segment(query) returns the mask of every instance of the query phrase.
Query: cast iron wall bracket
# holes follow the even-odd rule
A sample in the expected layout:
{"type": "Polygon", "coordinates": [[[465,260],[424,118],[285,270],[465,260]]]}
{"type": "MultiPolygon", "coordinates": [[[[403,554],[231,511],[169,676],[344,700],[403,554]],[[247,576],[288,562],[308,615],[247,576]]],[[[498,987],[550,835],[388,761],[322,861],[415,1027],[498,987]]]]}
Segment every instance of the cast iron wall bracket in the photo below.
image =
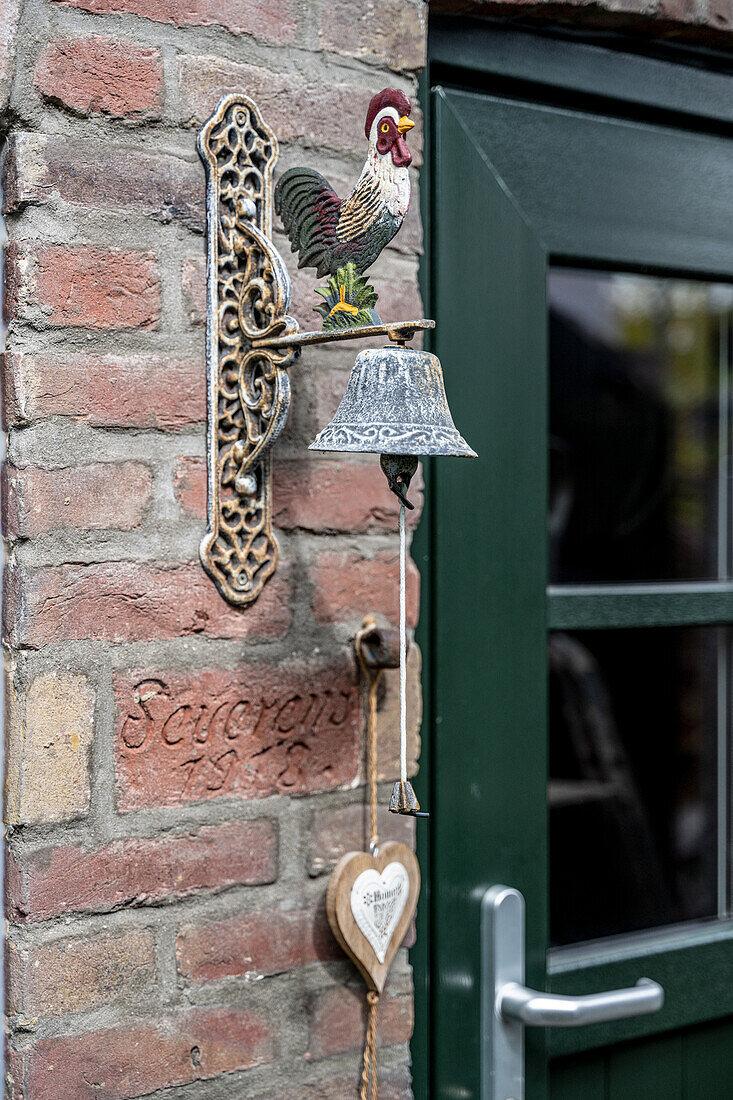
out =
{"type": "Polygon", "coordinates": [[[279,550],[272,526],[271,449],[284,427],[290,403],[289,369],[304,345],[386,335],[393,343],[404,344],[416,331],[434,327],[434,322],[424,319],[321,332],[301,333],[289,312],[292,286],[283,260],[272,242],[273,172],[278,153],[277,137],[263,120],[256,103],[241,93],[224,97],[198,135],[198,149],[207,170],[207,442],[208,498],[207,530],[200,547],[201,561],[224,598],[236,605],[253,603],[277,567],[279,550]]]}

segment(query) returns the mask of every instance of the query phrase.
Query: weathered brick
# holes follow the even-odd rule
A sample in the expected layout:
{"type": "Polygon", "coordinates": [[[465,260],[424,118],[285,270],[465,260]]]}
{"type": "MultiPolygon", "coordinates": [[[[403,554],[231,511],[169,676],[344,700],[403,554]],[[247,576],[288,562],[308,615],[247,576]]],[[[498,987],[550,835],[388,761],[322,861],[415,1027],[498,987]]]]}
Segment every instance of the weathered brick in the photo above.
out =
{"type": "Polygon", "coordinates": [[[23,284],[28,268],[28,261],[25,251],[17,241],[9,240],[3,247],[3,279],[2,316],[4,325],[9,325],[19,314],[23,284]]]}
{"type": "MultiPolygon", "coordinates": [[[[369,812],[367,803],[363,802],[334,810],[319,810],[314,815],[306,857],[307,870],[311,877],[329,873],[346,852],[365,849],[369,840],[369,812]]],[[[386,806],[378,805],[378,830],[382,843],[391,840],[398,841],[414,848],[415,838],[415,819],[390,814],[386,806]]]]}
{"type": "Polygon", "coordinates": [[[11,856],[6,884],[9,914],[13,920],[41,921],[56,915],[75,912],[105,912],[125,907],[155,904],[188,896],[203,890],[218,890],[237,885],[255,885],[273,881],[277,873],[277,839],[272,823],[267,820],[232,821],[163,837],[122,840],[94,849],[71,846],[41,849],[19,860],[11,856]]]}
{"type": "Polygon", "coordinates": [[[147,356],[80,355],[60,356],[49,354],[41,356],[5,352],[2,357],[0,377],[3,385],[3,408],[7,427],[36,421],[48,416],[68,416],[96,427],[150,428],[167,430],[184,428],[205,421],[205,371],[203,361],[147,356]]]}
{"type": "MultiPolygon", "coordinates": [[[[264,1095],[253,1096],[250,1100],[356,1100],[361,1079],[361,1067],[349,1076],[344,1074],[341,1059],[336,1067],[328,1074],[328,1063],[318,1063],[319,1075],[317,1080],[303,1082],[287,1087],[285,1091],[268,1092],[264,1095]]],[[[379,1100],[413,1100],[409,1067],[405,1065],[395,1068],[386,1068],[380,1064],[378,1071],[379,1100]]]]}
{"type": "MultiPolygon", "coordinates": [[[[420,318],[424,315],[422,301],[416,277],[406,278],[400,281],[385,281],[377,274],[373,280],[374,286],[379,294],[379,307],[382,311],[382,315],[397,320],[420,318]]],[[[420,340],[416,338],[412,346],[419,346],[420,340]]]]}
{"type": "Polygon", "coordinates": [[[75,141],[64,136],[17,132],[9,137],[3,158],[3,209],[5,213],[15,212],[30,204],[41,204],[56,196],[66,202],[107,210],[140,212],[163,224],[175,222],[202,233],[205,226],[205,192],[203,166],[200,161],[186,160],[160,152],[152,153],[117,144],[75,141]]]}
{"type": "Polygon", "coordinates": [[[274,975],[320,960],[324,961],[342,958],[342,952],[331,932],[323,905],[318,909],[279,909],[248,914],[240,914],[228,919],[200,924],[186,924],[181,928],[177,941],[178,972],[186,979],[197,982],[219,980],[226,977],[274,975]]]}
{"type": "Polygon", "coordinates": [[[160,287],[157,261],[154,253],[86,246],[44,245],[11,246],[6,252],[7,292],[6,319],[30,319],[39,311],[51,326],[83,326],[89,328],[116,329],[157,327],[160,314],[160,287]]]}
{"type": "Polygon", "coordinates": [[[141,327],[157,327],[160,314],[160,288],[157,261],[154,252],[142,253],[128,250],[79,247],[48,246],[38,251],[36,275],[38,302],[43,310],[49,309],[49,322],[54,325],[81,325],[85,327],[119,329],[141,327]]]}
{"type": "MultiPolygon", "coordinates": [[[[275,525],[283,529],[299,528],[316,532],[342,532],[393,531],[397,529],[399,517],[399,502],[389,490],[376,458],[362,462],[341,461],[337,462],[317,459],[295,460],[281,459],[276,453],[273,468],[273,517],[275,525]]],[[[174,491],[184,511],[199,519],[206,518],[206,462],[200,457],[181,457],[174,474],[174,491]]],[[[409,525],[414,528],[419,520],[422,504],[423,479],[419,476],[413,480],[410,496],[416,506],[414,511],[409,513],[409,525]]]]}
{"type": "Polygon", "coordinates": [[[184,513],[199,520],[205,519],[207,511],[207,471],[205,459],[197,456],[181,456],[174,471],[173,487],[175,495],[184,513]]]}
{"type": "Polygon", "coordinates": [[[5,806],[6,821],[12,824],[25,824],[69,820],[84,815],[88,810],[90,794],[89,767],[94,714],[95,694],[85,677],[80,674],[53,671],[32,681],[25,695],[18,694],[9,676],[7,692],[5,806]]]}
{"type": "MultiPolygon", "coordinates": [[[[340,551],[325,551],[317,555],[311,570],[311,577],[314,588],[312,607],[317,623],[327,623],[362,619],[366,614],[373,613],[385,616],[393,622],[399,620],[399,558],[388,552],[382,552],[372,559],[340,551]]],[[[419,574],[413,561],[408,558],[406,575],[407,587],[407,625],[414,626],[417,622],[419,599],[419,574]]]]}
{"type": "Polygon", "coordinates": [[[35,71],[35,85],[43,97],[53,103],[63,105],[82,115],[102,113],[118,118],[151,119],[159,116],[162,102],[163,78],[161,58],[158,50],[139,46],[133,42],[105,36],[90,36],[83,38],[57,39],[50,44],[38,59],[35,71]]]}
{"type": "Polygon", "coordinates": [[[17,29],[20,11],[20,0],[5,0],[0,6],[0,109],[4,110],[8,103],[15,67],[17,29]]]}
{"type": "Polygon", "coordinates": [[[32,538],[58,528],[132,530],[140,525],[152,492],[152,471],[145,463],[131,462],[102,463],[51,470],[34,467],[19,468],[11,466],[4,467],[3,504],[5,511],[4,535],[10,538],[32,538]]]}
{"type": "Polygon", "coordinates": [[[5,1049],[5,1078],[6,1100],[28,1100],[24,1087],[24,1081],[26,1058],[25,1054],[12,1048],[6,1038],[5,1049]]]}
{"type": "MultiPolygon", "coordinates": [[[[273,486],[274,524],[285,529],[300,528],[317,532],[365,532],[373,530],[397,530],[399,519],[399,503],[394,494],[390,492],[376,456],[364,462],[302,461],[287,461],[275,459],[273,486]]],[[[422,506],[422,477],[413,481],[410,496],[416,507],[409,515],[409,525],[417,526],[422,506]]]]}
{"type": "Polygon", "coordinates": [[[247,89],[247,94],[256,101],[264,119],[283,142],[303,141],[320,147],[366,153],[364,126],[368,105],[374,90],[371,84],[367,87],[342,83],[329,79],[307,78],[299,73],[275,72],[260,66],[232,62],[216,56],[201,56],[189,55],[179,59],[179,74],[181,93],[181,120],[188,125],[202,124],[215,108],[222,95],[247,89]]]}
{"type": "MultiPolygon", "coordinates": [[[[366,1000],[363,988],[341,986],[315,996],[310,1008],[309,1044],[308,1059],[326,1058],[349,1051],[358,1049],[363,1046],[366,1023],[366,1000]]],[[[377,1024],[380,1045],[385,1046],[408,1042],[412,1034],[413,1022],[412,996],[386,989],[379,1001],[377,1024]]]]}
{"type": "Polygon", "coordinates": [[[126,811],[146,806],[174,805],[221,796],[262,797],[276,792],[299,793],[328,789],[354,782],[359,763],[359,702],[357,677],[353,661],[348,656],[320,669],[304,662],[280,663],[276,668],[251,663],[234,671],[214,670],[118,673],[114,682],[118,711],[116,757],[119,809],[126,811]]]}
{"type": "Polygon", "coordinates": [[[327,0],[321,0],[318,15],[318,32],[320,44],[327,50],[356,57],[381,57],[393,68],[399,70],[417,70],[425,65],[427,34],[427,5],[420,1],[402,0],[347,0],[339,4],[338,19],[334,18],[334,5],[327,0]]]}
{"type": "Polygon", "coordinates": [[[293,0],[268,0],[266,7],[256,0],[229,0],[225,5],[216,0],[52,0],[55,2],[97,14],[133,15],[180,27],[220,26],[237,35],[248,34],[268,42],[287,44],[294,40],[296,28],[296,14],[293,0]]]}
{"type": "Polygon", "coordinates": [[[26,947],[11,942],[9,946],[6,986],[8,1002],[7,1008],[9,1015],[22,1014],[28,1017],[50,1017],[79,1012],[127,998],[139,998],[156,985],[155,941],[151,931],[121,930],[101,935],[74,937],[26,947]]]}
{"type": "Polygon", "coordinates": [[[27,1094],[33,1100],[121,1100],[251,1067],[272,1061],[276,1051],[276,1035],[273,1021],[250,1009],[207,1008],[188,1011],[178,1015],[119,1028],[40,1040],[35,1046],[28,1058],[27,1094]]]}
{"type": "Polygon", "coordinates": [[[206,262],[204,257],[187,257],[182,261],[181,270],[181,279],[184,307],[188,314],[191,324],[195,326],[201,326],[205,324],[206,318],[206,262]]]}
{"type": "Polygon", "coordinates": [[[30,572],[13,562],[6,567],[4,618],[6,636],[13,645],[37,647],[56,642],[84,638],[120,642],[167,639],[195,634],[225,638],[276,637],[286,633],[290,622],[287,573],[282,561],[275,576],[267,585],[256,603],[245,612],[225,602],[199,563],[160,565],[130,562],[107,562],[88,565],[59,566],[30,572]]]}

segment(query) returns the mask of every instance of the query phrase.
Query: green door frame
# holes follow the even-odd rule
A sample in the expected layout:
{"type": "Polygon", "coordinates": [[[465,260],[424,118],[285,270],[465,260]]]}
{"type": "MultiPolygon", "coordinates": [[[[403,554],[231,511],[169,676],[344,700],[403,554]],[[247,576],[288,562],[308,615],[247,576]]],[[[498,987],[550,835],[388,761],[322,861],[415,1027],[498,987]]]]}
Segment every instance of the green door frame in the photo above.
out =
{"type": "MultiPolygon", "coordinates": [[[[432,345],[443,363],[451,406],[463,434],[481,452],[478,464],[443,460],[426,464],[426,511],[412,551],[424,578],[419,638],[424,652],[425,710],[421,794],[432,810],[429,828],[418,829],[418,847],[425,881],[415,949],[416,1027],[412,1047],[416,1098],[478,1097],[478,908],[484,888],[506,878],[528,898],[528,984],[574,994],[632,984],[642,971],[662,982],[669,996],[663,1016],[550,1034],[550,1054],[573,1052],[733,1013],[733,929],[727,924],[659,935],[650,946],[637,941],[626,952],[564,953],[547,974],[546,746],[545,649],[548,626],[733,622],[733,586],[723,584],[604,590],[547,594],[545,570],[546,385],[527,365],[546,362],[545,280],[550,259],[733,279],[733,144],[731,60],[694,54],[695,66],[547,36],[530,35],[483,22],[438,19],[431,22],[428,68],[423,76],[427,166],[421,184],[426,243],[422,290],[428,311],[439,322],[432,345]],[[622,181],[638,171],[641,154],[659,170],[630,202],[622,181]],[[690,978],[704,972],[718,977],[712,993],[690,978]],[[678,205],[680,173],[686,174],[684,217],[678,205]],[[514,764],[519,755],[530,763],[521,777],[514,764]],[[505,408],[522,409],[522,417],[506,420],[505,408]],[[609,121],[601,133],[589,110],[609,121]],[[450,279],[435,277],[452,264],[450,279]],[[491,122],[484,106],[492,96],[491,122]]],[[[546,1095],[544,1034],[528,1034],[528,1075],[536,1081],[532,1099],[546,1095]]]]}

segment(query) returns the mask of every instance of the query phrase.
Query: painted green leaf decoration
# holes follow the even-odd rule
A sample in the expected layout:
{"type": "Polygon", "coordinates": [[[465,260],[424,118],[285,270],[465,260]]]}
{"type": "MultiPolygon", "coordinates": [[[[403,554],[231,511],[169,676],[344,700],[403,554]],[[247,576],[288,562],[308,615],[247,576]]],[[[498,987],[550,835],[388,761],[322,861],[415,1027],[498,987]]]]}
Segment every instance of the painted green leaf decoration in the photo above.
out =
{"type": "Polygon", "coordinates": [[[342,267],[338,268],[335,275],[330,276],[327,287],[316,288],[316,292],[324,298],[324,302],[314,307],[315,311],[323,317],[323,330],[346,328],[381,323],[379,317],[372,307],[377,303],[378,295],[364,276],[357,275],[355,264],[349,263],[342,267]]]}

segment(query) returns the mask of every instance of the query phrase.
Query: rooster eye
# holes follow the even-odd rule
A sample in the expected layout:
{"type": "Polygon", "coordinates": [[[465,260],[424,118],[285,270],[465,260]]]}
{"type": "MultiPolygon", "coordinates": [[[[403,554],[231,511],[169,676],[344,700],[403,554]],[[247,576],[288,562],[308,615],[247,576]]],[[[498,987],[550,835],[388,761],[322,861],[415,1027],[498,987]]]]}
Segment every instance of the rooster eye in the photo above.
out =
{"type": "Polygon", "coordinates": [[[381,129],[382,133],[388,133],[390,129],[389,124],[385,122],[385,123],[382,124],[381,129]]]}

